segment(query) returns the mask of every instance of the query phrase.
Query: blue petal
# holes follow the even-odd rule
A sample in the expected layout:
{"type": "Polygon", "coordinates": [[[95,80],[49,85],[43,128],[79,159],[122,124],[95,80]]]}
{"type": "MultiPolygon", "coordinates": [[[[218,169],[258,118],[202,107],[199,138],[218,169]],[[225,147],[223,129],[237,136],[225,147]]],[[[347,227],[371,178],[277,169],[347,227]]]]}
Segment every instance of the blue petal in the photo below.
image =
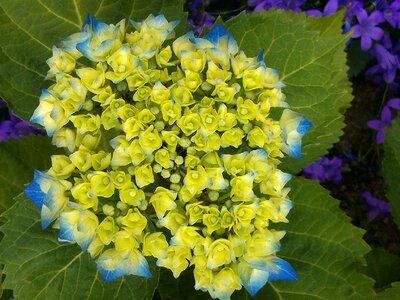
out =
{"type": "Polygon", "coordinates": [[[82,25],[81,30],[83,31],[86,25],[90,25],[91,17],[90,13],[88,13],[82,25]]]}
{"type": "Polygon", "coordinates": [[[28,197],[36,206],[40,211],[42,208],[43,202],[46,194],[43,192],[38,182],[38,180],[41,176],[40,172],[36,170],[34,170],[34,179],[25,187],[24,192],[28,197]]]}
{"type": "Polygon", "coordinates": [[[257,56],[257,62],[263,61],[264,49],[263,47],[259,52],[257,56]]]}
{"type": "Polygon", "coordinates": [[[59,231],[58,238],[60,241],[64,241],[75,242],[74,233],[73,229],[70,223],[65,221],[61,216],[60,221],[60,227],[59,231]]]}
{"type": "Polygon", "coordinates": [[[268,272],[256,269],[253,269],[251,272],[250,278],[249,278],[245,281],[241,278],[244,286],[248,292],[251,296],[255,296],[258,291],[265,285],[269,278],[269,274],[268,272]]]}
{"type": "Polygon", "coordinates": [[[305,118],[303,117],[300,121],[298,125],[297,130],[302,136],[306,134],[308,130],[312,127],[312,123],[305,118]]]}
{"type": "Polygon", "coordinates": [[[125,275],[123,269],[122,271],[122,268],[111,269],[113,270],[106,269],[101,266],[97,260],[96,265],[97,263],[97,267],[101,274],[104,282],[108,282],[123,276],[125,275]]]}
{"type": "Polygon", "coordinates": [[[299,140],[292,143],[290,143],[287,149],[287,154],[295,158],[300,159],[301,157],[301,140],[299,140]]]}
{"type": "Polygon", "coordinates": [[[216,24],[210,31],[202,37],[208,40],[214,44],[217,45],[219,42],[220,37],[225,36],[229,36],[227,37],[233,38],[232,34],[225,29],[221,24],[216,24]]]}
{"type": "Polygon", "coordinates": [[[273,260],[273,262],[279,271],[275,272],[270,272],[268,280],[297,280],[297,276],[294,270],[290,264],[286,261],[277,257],[273,260]]]}

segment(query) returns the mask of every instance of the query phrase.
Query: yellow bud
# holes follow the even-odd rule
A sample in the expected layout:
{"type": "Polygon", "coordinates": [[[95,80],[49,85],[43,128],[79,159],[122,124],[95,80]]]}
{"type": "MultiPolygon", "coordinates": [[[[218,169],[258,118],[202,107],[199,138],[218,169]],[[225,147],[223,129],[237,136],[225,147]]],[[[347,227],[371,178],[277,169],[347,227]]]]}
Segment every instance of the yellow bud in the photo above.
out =
{"type": "Polygon", "coordinates": [[[215,269],[221,266],[229,264],[236,261],[236,257],[234,252],[233,247],[230,241],[226,239],[217,239],[210,245],[206,254],[207,258],[207,268],[211,269],[215,269]]]}
{"type": "Polygon", "coordinates": [[[111,178],[110,175],[105,172],[101,171],[96,171],[88,175],[88,179],[90,180],[91,185],[97,196],[109,198],[110,197],[114,194],[115,188],[111,178]]]}
{"type": "Polygon", "coordinates": [[[187,87],[175,85],[176,86],[172,87],[172,99],[181,106],[184,107],[193,104],[195,101],[191,92],[187,87]]]}
{"type": "Polygon", "coordinates": [[[75,166],[67,156],[63,155],[52,155],[51,157],[52,167],[48,170],[48,174],[53,177],[56,177],[62,179],[67,179],[72,173],[75,169],[75,166]]]}
{"type": "Polygon", "coordinates": [[[111,171],[110,173],[112,181],[114,185],[117,189],[122,189],[131,185],[131,176],[122,171],[111,171]]]}
{"type": "Polygon", "coordinates": [[[175,104],[171,101],[166,101],[168,102],[163,103],[161,109],[162,114],[164,121],[167,121],[170,125],[180,118],[181,114],[181,105],[176,103],[175,104]]]}
{"type": "Polygon", "coordinates": [[[232,227],[234,223],[235,219],[232,213],[228,211],[228,210],[224,205],[221,210],[220,217],[221,222],[221,226],[222,228],[230,230],[232,227]]]}
{"type": "Polygon", "coordinates": [[[176,232],[171,234],[175,235],[173,236],[171,240],[171,244],[189,247],[191,249],[193,249],[196,245],[201,243],[205,239],[197,232],[199,228],[192,226],[182,225],[178,227],[176,232]]]}
{"type": "Polygon", "coordinates": [[[237,148],[242,144],[242,140],[244,136],[244,134],[243,130],[237,127],[228,130],[223,133],[221,137],[221,146],[225,148],[233,146],[233,147],[237,148]]]}
{"type": "Polygon", "coordinates": [[[164,267],[170,269],[173,273],[174,278],[178,278],[182,271],[183,271],[189,266],[189,262],[187,261],[191,259],[191,253],[189,248],[184,246],[170,245],[167,250],[167,254],[165,258],[158,259],[157,266],[164,267]]]}
{"type": "Polygon", "coordinates": [[[240,290],[242,286],[240,279],[236,272],[232,268],[228,267],[225,267],[218,272],[219,273],[214,273],[211,285],[211,289],[209,289],[209,294],[210,292],[211,297],[215,298],[224,299],[230,299],[230,297],[235,290],[240,290]]]}
{"type": "Polygon", "coordinates": [[[168,243],[163,233],[159,232],[154,232],[156,233],[146,233],[143,239],[143,254],[146,256],[152,256],[158,259],[165,258],[167,255],[168,243]]]}
{"type": "Polygon", "coordinates": [[[145,204],[145,195],[143,190],[139,190],[132,184],[131,186],[121,189],[120,194],[120,200],[124,203],[134,206],[139,207],[145,204]]]}
{"type": "Polygon", "coordinates": [[[141,188],[150,184],[154,182],[154,177],[152,169],[150,164],[145,164],[135,168],[134,175],[135,173],[135,180],[138,187],[141,188]]]}
{"type": "Polygon", "coordinates": [[[181,64],[182,68],[184,71],[188,70],[192,72],[199,73],[203,71],[206,61],[206,57],[205,52],[201,50],[196,50],[198,51],[182,51],[181,54],[181,64]]]}
{"type": "Polygon", "coordinates": [[[246,91],[250,91],[256,89],[260,89],[264,87],[264,79],[266,75],[264,66],[260,66],[258,67],[254,67],[246,69],[243,73],[243,79],[242,77],[243,82],[243,86],[246,91]]]}
{"type": "Polygon", "coordinates": [[[92,99],[97,102],[101,104],[101,106],[105,106],[110,104],[111,101],[115,99],[115,95],[113,92],[113,91],[110,86],[107,86],[104,88],[96,90],[96,94],[92,99]]]}
{"type": "Polygon", "coordinates": [[[133,208],[135,209],[129,209],[126,215],[126,216],[123,217],[121,221],[122,225],[124,225],[126,230],[131,233],[135,236],[140,236],[143,232],[147,225],[147,221],[146,217],[143,216],[137,208],[133,208]]]}
{"type": "Polygon", "coordinates": [[[148,155],[158,149],[162,146],[162,141],[157,131],[153,129],[155,128],[151,124],[145,131],[140,134],[139,139],[139,143],[145,154],[148,155]]]}
{"type": "Polygon", "coordinates": [[[170,46],[164,47],[161,51],[156,54],[156,61],[158,66],[160,67],[174,65],[168,62],[171,59],[172,55],[172,51],[170,46]]]}
{"type": "Polygon", "coordinates": [[[232,103],[233,100],[235,96],[240,90],[240,86],[236,83],[231,86],[224,82],[221,82],[215,86],[215,88],[211,95],[215,96],[215,100],[221,102],[228,104],[232,103]]]}
{"type": "Polygon", "coordinates": [[[205,170],[202,166],[198,165],[196,169],[197,170],[194,170],[188,169],[186,175],[184,179],[184,184],[191,194],[196,194],[201,191],[210,186],[211,186],[212,182],[210,178],[208,176],[205,170]]]}
{"type": "Polygon", "coordinates": [[[192,225],[202,220],[204,214],[208,212],[208,207],[206,206],[200,205],[203,203],[201,202],[196,202],[194,203],[193,203],[186,205],[185,210],[186,208],[186,213],[189,217],[189,224],[192,225]]]}
{"type": "Polygon", "coordinates": [[[254,197],[253,186],[254,176],[252,173],[248,173],[245,175],[233,178],[230,182],[231,188],[231,196],[233,201],[251,201],[254,197]]]}
{"type": "Polygon", "coordinates": [[[112,81],[113,83],[117,83],[125,79],[139,64],[139,59],[131,54],[130,48],[128,44],[124,44],[116,51],[112,55],[107,58],[107,63],[111,66],[112,70],[106,73],[106,78],[112,81]]]}
{"type": "Polygon", "coordinates": [[[172,167],[172,162],[170,159],[170,152],[166,149],[165,148],[158,150],[155,154],[155,161],[164,168],[167,168],[165,169],[172,167]]]}
{"type": "Polygon", "coordinates": [[[91,158],[92,163],[93,167],[96,171],[98,171],[106,169],[110,165],[111,159],[111,154],[103,151],[99,151],[98,153],[92,155],[91,158]]]}
{"type": "Polygon", "coordinates": [[[144,101],[148,100],[150,96],[151,90],[151,88],[147,86],[143,86],[143,87],[138,88],[136,92],[135,92],[133,96],[133,100],[137,102],[144,101]]]}
{"type": "Polygon", "coordinates": [[[166,214],[166,216],[158,221],[158,224],[165,228],[169,229],[172,235],[175,235],[180,226],[185,225],[188,223],[185,215],[183,211],[179,209],[174,209],[172,210],[166,214]]]}
{"type": "Polygon", "coordinates": [[[153,207],[156,212],[158,219],[162,219],[167,211],[169,211],[176,208],[176,205],[175,200],[177,196],[178,195],[174,192],[165,188],[161,187],[157,187],[154,193],[151,197],[149,201],[149,203],[151,203],[153,207]]]}
{"type": "Polygon", "coordinates": [[[104,245],[109,245],[114,235],[117,231],[118,233],[118,228],[115,224],[114,219],[113,217],[108,216],[100,223],[97,229],[97,234],[100,239],[104,245]]]}
{"type": "Polygon", "coordinates": [[[126,80],[128,84],[128,87],[130,91],[134,91],[145,85],[149,80],[150,79],[149,75],[146,74],[141,67],[137,67],[132,73],[132,74],[127,77],[126,80]]]}
{"type": "Polygon", "coordinates": [[[62,127],[64,128],[61,128],[55,132],[52,138],[52,144],[60,148],[65,147],[63,148],[67,148],[69,152],[73,152],[76,146],[75,143],[75,130],[68,128],[62,127]]]}
{"type": "Polygon", "coordinates": [[[219,211],[217,208],[211,207],[206,214],[203,215],[203,223],[206,227],[206,231],[207,235],[211,235],[214,231],[220,230],[221,226],[219,215],[219,211]]]}
{"type": "Polygon", "coordinates": [[[92,165],[91,160],[91,153],[87,150],[83,148],[81,148],[70,155],[69,157],[72,162],[81,172],[85,172],[90,169],[92,165]]]}
{"type": "Polygon", "coordinates": [[[96,65],[96,69],[88,68],[84,68],[76,69],[76,73],[80,78],[82,82],[91,92],[96,94],[100,93],[101,89],[105,82],[105,74],[106,66],[104,66],[101,62],[96,65]]]}
{"type": "Polygon", "coordinates": [[[72,188],[71,191],[72,196],[77,200],[81,207],[87,209],[92,208],[96,210],[98,206],[98,200],[97,195],[95,191],[90,183],[79,183],[72,188]]]}
{"type": "Polygon", "coordinates": [[[176,131],[165,131],[164,129],[161,133],[164,141],[167,145],[169,151],[174,152],[179,141],[179,138],[177,134],[180,132],[176,131]]]}
{"type": "Polygon", "coordinates": [[[112,112],[112,111],[109,107],[103,111],[101,115],[101,123],[106,130],[108,130],[112,128],[119,128],[121,124],[120,123],[116,114],[112,112]]]}

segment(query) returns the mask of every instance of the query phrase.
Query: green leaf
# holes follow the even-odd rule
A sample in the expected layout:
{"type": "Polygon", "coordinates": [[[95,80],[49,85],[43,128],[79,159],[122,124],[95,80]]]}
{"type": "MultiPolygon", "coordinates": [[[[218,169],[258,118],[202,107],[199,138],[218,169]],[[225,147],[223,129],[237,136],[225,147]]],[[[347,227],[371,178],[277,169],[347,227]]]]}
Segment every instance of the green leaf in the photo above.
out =
{"type": "Polygon", "coordinates": [[[387,189],[386,195],[390,203],[391,208],[391,212],[394,220],[400,229],[400,187],[399,183],[400,179],[400,147],[399,149],[400,141],[400,120],[396,119],[388,130],[386,134],[384,146],[383,174],[387,189]]]}
{"type": "Polygon", "coordinates": [[[100,273],[97,271],[94,260],[87,253],[81,251],[80,246],[57,242],[57,230],[42,230],[40,224],[40,215],[36,208],[26,196],[21,195],[16,198],[16,204],[3,215],[8,220],[0,229],[4,233],[4,237],[0,244],[0,262],[6,265],[4,271],[6,278],[4,282],[4,288],[14,289],[14,297],[21,299],[94,299],[98,300],[103,299],[151,299],[159,279],[159,271],[152,259],[150,263],[150,269],[153,276],[150,280],[141,277],[133,276],[126,276],[121,279],[106,283],[102,281],[100,273]]]}
{"type": "Polygon", "coordinates": [[[340,137],[344,123],[343,113],[349,105],[352,98],[350,84],[347,78],[346,55],[344,51],[345,45],[348,35],[341,34],[343,11],[324,18],[306,18],[304,14],[291,13],[280,10],[270,10],[266,12],[248,14],[243,13],[225,23],[237,40],[240,46],[248,55],[256,55],[263,47],[265,61],[268,66],[278,70],[282,81],[287,85],[283,90],[287,97],[287,101],[292,108],[306,116],[313,124],[312,129],[306,135],[303,141],[303,158],[299,160],[293,159],[284,159],[283,168],[296,174],[302,167],[322,156],[340,137]]]}
{"type": "Polygon", "coordinates": [[[50,157],[52,154],[61,153],[61,150],[51,145],[51,139],[45,136],[31,135],[22,137],[18,140],[14,139],[10,139],[0,143],[0,164],[3,168],[0,168],[0,214],[10,207],[11,207],[14,202],[13,198],[22,192],[25,184],[31,181],[33,177],[33,170],[36,169],[42,170],[50,168],[50,157]]]}
{"type": "Polygon", "coordinates": [[[72,33],[79,32],[83,21],[89,12],[105,22],[115,23],[124,18],[143,19],[151,13],[155,14],[162,13],[170,20],[181,19],[181,23],[176,30],[179,34],[186,30],[186,15],[183,11],[183,0],[161,0],[157,1],[141,0],[93,0],[89,1],[71,0],[63,0],[61,6],[59,1],[53,0],[29,1],[29,6],[25,0],[1,0],[0,5],[0,32],[3,32],[0,36],[0,96],[7,101],[16,114],[28,120],[37,105],[41,87],[48,68],[46,61],[51,55],[52,46],[72,33]]]}
{"type": "Polygon", "coordinates": [[[366,274],[375,280],[374,289],[380,289],[386,286],[395,281],[400,281],[400,257],[390,253],[383,249],[373,249],[366,257],[367,263],[367,267],[366,274]]]}
{"type": "Polygon", "coordinates": [[[400,294],[400,282],[393,283],[391,287],[386,289],[382,292],[378,293],[376,299],[379,300],[391,300],[398,299],[400,294]]]}
{"type": "MultiPolygon", "coordinates": [[[[363,256],[369,251],[369,247],[362,239],[364,231],[350,224],[349,219],[338,206],[338,201],[330,196],[328,192],[314,181],[294,177],[291,182],[292,191],[291,196],[294,206],[288,217],[289,223],[278,228],[286,230],[287,234],[282,243],[282,248],[277,255],[290,262],[298,275],[298,281],[273,281],[260,290],[256,296],[252,298],[244,289],[234,293],[232,299],[242,300],[273,299],[362,299],[370,299],[374,294],[372,287],[373,280],[362,274],[362,266],[366,264],[363,256]]],[[[193,275],[186,272],[178,282],[173,282],[169,273],[162,275],[159,288],[160,294],[174,300],[197,299],[208,299],[205,293],[202,298],[198,297],[194,289],[193,275]]]]}

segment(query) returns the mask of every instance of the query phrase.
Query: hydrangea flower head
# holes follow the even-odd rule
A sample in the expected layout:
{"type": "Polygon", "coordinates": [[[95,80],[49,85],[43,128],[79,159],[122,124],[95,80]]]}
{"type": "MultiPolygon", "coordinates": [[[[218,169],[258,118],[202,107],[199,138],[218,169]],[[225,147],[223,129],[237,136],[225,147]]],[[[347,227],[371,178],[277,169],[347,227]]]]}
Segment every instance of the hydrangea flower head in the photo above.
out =
{"type": "Polygon", "coordinates": [[[68,154],[52,156],[52,168],[44,172],[36,171],[34,180],[26,187],[25,192],[42,212],[42,228],[52,225],[59,227],[59,241],[76,243],[94,258],[104,280],[108,281],[126,275],[151,276],[146,256],[156,257],[158,266],[170,269],[176,279],[188,266],[194,266],[195,289],[209,292],[213,298],[229,299],[231,294],[244,286],[252,296],[269,281],[281,279],[294,280],[296,276],[290,264],[276,256],[285,232],[268,228],[271,223],[288,222],[287,216],[292,206],[285,186],[291,176],[279,170],[280,159],[286,154],[296,157],[301,156],[301,139],[311,125],[303,116],[288,109],[278,72],[264,64],[261,53],[258,57],[248,57],[239,47],[232,35],[219,24],[201,38],[190,32],[173,40],[176,22],[169,22],[163,15],[151,16],[141,22],[131,21],[134,30],[127,33],[124,20],[115,25],[105,24],[92,17],[87,20],[81,33],[70,36],[53,49],[53,57],[48,60],[50,68],[48,76],[54,83],[42,92],[39,104],[31,119],[44,127],[54,144],[65,149],[68,154]],[[270,111],[279,107],[284,108],[279,119],[271,118],[270,111]]]}

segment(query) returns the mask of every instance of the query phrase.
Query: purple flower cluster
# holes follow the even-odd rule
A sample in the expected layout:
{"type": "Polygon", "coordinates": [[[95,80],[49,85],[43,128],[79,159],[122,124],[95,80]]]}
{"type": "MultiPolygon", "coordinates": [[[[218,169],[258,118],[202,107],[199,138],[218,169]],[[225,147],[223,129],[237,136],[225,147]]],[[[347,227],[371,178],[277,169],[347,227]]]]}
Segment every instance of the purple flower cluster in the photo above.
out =
{"type": "Polygon", "coordinates": [[[44,134],[44,131],[36,127],[31,125],[27,122],[19,118],[15,115],[9,110],[4,102],[0,98],[0,109],[2,112],[2,116],[0,119],[0,141],[6,140],[10,138],[14,138],[16,139],[21,136],[25,136],[31,134],[44,134]]]}
{"type": "Polygon", "coordinates": [[[310,164],[303,169],[303,175],[307,178],[319,180],[321,183],[329,181],[335,183],[339,183],[342,179],[341,168],[342,170],[343,160],[338,157],[329,158],[324,156],[318,160],[310,164]]]}

